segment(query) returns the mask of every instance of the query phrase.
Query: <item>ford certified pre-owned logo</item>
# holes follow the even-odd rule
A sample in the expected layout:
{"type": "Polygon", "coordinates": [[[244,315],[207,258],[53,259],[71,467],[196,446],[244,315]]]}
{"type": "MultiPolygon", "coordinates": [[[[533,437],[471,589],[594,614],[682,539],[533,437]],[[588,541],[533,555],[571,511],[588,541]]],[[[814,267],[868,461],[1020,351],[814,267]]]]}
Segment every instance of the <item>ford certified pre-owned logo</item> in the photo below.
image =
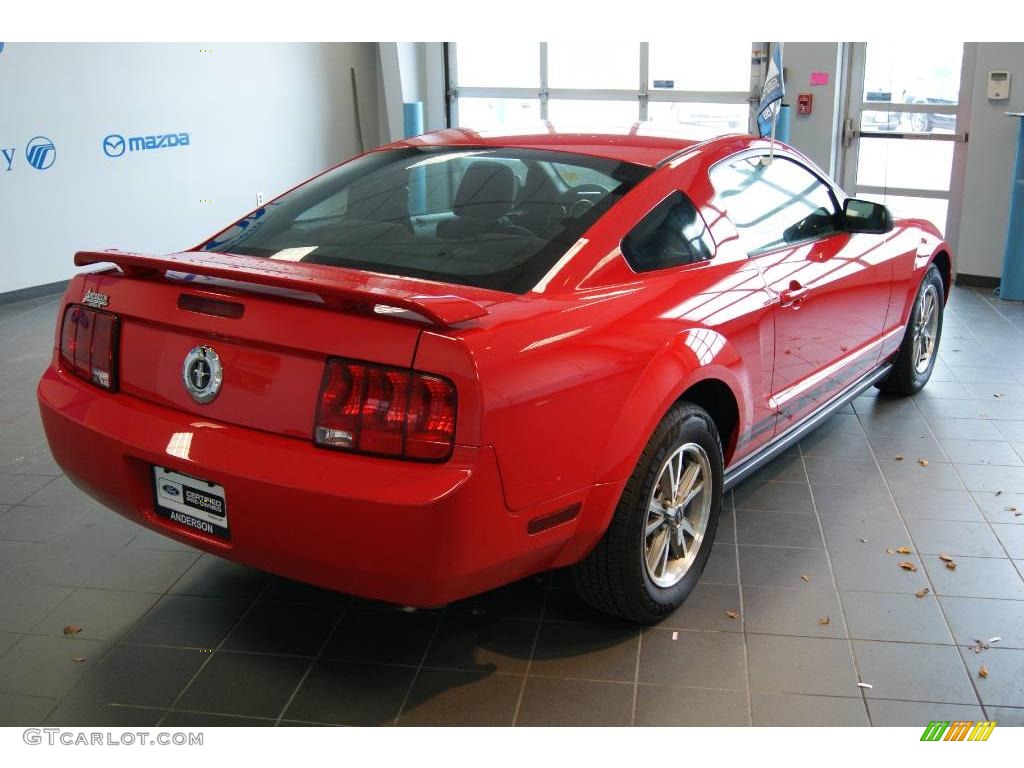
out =
{"type": "Polygon", "coordinates": [[[164,493],[168,494],[167,495],[176,497],[180,495],[180,490],[175,486],[168,483],[164,483],[161,487],[164,493]]]}
{"type": "Polygon", "coordinates": [[[118,134],[110,134],[103,139],[102,144],[103,152],[109,157],[113,158],[118,157],[124,154],[126,147],[126,143],[124,137],[118,134]]]}
{"type": "Polygon", "coordinates": [[[44,136],[36,136],[31,139],[26,146],[25,153],[26,159],[31,166],[38,170],[45,170],[51,167],[55,161],[56,157],[56,150],[52,141],[44,136]]]}

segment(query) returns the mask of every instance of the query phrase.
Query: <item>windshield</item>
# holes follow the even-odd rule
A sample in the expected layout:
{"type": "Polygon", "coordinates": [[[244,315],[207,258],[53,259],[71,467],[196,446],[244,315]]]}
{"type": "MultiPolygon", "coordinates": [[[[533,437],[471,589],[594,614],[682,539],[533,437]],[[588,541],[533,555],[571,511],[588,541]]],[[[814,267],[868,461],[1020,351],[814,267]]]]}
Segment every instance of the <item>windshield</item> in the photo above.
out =
{"type": "Polygon", "coordinates": [[[361,269],[391,275],[409,276],[518,293],[529,292],[589,226],[649,173],[649,169],[613,160],[552,151],[505,148],[441,148],[405,148],[373,152],[325,173],[250,214],[202,245],[203,250],[361,269]]]}

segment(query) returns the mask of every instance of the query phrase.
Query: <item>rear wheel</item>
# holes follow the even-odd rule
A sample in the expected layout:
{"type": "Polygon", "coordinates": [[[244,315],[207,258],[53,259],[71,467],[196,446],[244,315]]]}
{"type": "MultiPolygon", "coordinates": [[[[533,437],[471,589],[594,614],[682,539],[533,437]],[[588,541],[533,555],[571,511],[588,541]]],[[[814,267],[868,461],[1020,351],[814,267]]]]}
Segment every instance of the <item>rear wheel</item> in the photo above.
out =
{"type": "Polygon", "coordinates": [[[580,597],[594,608],[633,621],[645,623],[656,621],[676,609],[694,588],[707,561],[717,527],[722,501],[723,465],[720,442],[712,418],[700,407],[684,402],[673,408],[654,432],[624,490],[607,532],[594,550],[573,569],[573,580],[580,597]]]}
{"type": "Polygon", "coordinates": [[[944,302],[944,284],[938,268],[934,264],[929,267],[919,288],[916,299],[911,311],[904,338],[890,374],[877,385],[881,391],[896,394],[912,394],[918,391],[928,382],[935,364],[942,330],[944,302]]]}

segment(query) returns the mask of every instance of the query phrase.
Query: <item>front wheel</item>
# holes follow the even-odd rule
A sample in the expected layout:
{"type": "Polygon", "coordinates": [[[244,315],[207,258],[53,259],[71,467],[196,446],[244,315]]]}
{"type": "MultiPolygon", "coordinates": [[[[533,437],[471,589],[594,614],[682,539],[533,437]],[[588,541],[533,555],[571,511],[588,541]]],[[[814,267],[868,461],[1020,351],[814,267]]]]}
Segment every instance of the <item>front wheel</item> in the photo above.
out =
{"type": "Polygon", "coordinates": [[[884,392],[908,395],[919,391],[929,380],[936,361],[943,323],[944,295],[944,284],[938,269],[933,263],[928,269],[919,288],[915,302],[912,308],[902,344],[889,375],[876,386],[884,392]]]}
{"type": "Polygon", "coordinates": [[[573,569],[573,582],[582,600],[598,610],[644,624],[656,621],[678,608],[695,586],[710,554],[721,510],[723,487],[723,463],[721,446],[714,423],[705,410],[693,404],[682,403],[673,408],[655,430],[623,492],[607,532],[592,552],[573,569]]]}

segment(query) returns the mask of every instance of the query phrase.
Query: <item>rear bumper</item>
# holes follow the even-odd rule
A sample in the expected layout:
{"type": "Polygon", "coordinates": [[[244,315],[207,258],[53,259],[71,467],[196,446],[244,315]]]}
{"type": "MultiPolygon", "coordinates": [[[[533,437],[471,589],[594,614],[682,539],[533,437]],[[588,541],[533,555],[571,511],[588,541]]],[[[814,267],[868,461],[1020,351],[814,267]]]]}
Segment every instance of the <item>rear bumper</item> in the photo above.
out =
{"type": "Polygon", "coordinates": [[[438,605],[486,590],[553,566],[580,545],[567,546],[576,531],[576,520],[530,536],[525,528],[529,519],[576,500],[561,499],[516,516],[507,511],[495,456],[490,448],[459,447],[445,464],[424,464],[350,455],[321,449],[300,440],[214,422],[125,395],[110,395],[51,366],[39,382],[38,395],[43,424],[54,458],[77,486],[116,512],[169,537],[256,568],[363,597],[419,606],[438,605]],[[225,488],[231,533],[230,543],[177,525],[154,513],[152,467],[156,465],[218,483],[225,488]]]}

